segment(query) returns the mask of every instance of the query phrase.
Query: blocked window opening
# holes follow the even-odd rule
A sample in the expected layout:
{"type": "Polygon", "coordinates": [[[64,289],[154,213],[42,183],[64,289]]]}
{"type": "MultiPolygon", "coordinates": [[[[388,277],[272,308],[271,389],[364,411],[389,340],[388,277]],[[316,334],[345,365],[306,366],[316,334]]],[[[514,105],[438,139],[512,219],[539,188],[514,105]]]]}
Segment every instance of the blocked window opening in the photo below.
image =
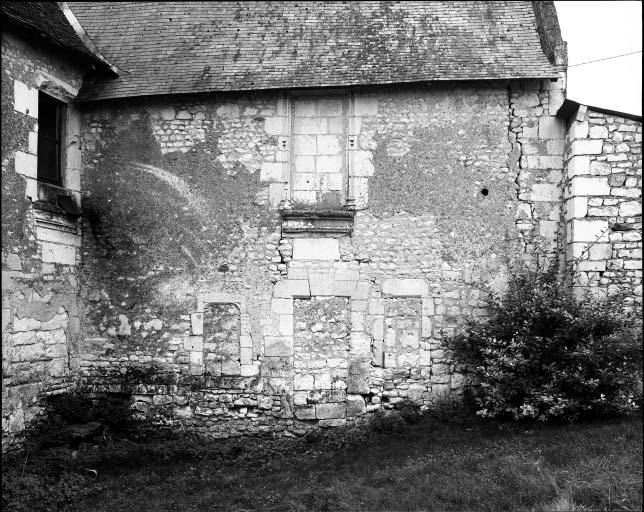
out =
{"type": "Polygon", "coordinates": [[[241,371],[240,363],[240,342],[241,320],[240,310],[237,305],[226,303],[210,303],[205,306],[203,320],[203,331],[204,341],[203,345],[204,357],[204,371],[214,376],[225,375],[240,375],[241,371]]]}
{"type": "Polygon", "coordinates": [[[347,143],[349,96],[345,94],[296,96],[292,98],[291,107],[293,150],[291,173],[292,199],[297,204],[332,210],[341,208],[346,200],[347,178],[347,143]]]}
{"type": "Polygon", "coordinates": [[[38,155],[37,174],[38,180],[57,185],[62,187],[62,146],[65,111],[65,104],[39,91],[38,134],[38,155]]]}
{"type": "Polygon", "coordinates": [[[393,298],[385,300],[384,317],[384,342],[383,347],[385,368],[410,368],[415,367],[419,364],[421,324],[421,300],[417,298],[393,298]]]}
{"type": "Polygon", "coordinates": [[[345,297],[313,297],[309,299],[294,299],[294,386],[296,391],[307,391],[309,403],[345,402],[346,397],[346,385],[348,378],[348,362],[350,327],[349,299],[345,297]]]}

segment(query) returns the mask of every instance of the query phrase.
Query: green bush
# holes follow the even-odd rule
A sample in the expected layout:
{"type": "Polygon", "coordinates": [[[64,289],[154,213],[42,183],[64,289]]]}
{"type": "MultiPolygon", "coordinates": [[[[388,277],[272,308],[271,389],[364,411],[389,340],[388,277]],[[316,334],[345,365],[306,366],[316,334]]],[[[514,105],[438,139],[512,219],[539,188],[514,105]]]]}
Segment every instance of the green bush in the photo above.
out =
{"type": "Polygon", "coordinates": [[[478,383],[475,388],[478,414],[484,417],[548,420],[563,419],[571,421],[582,418],[629,413],[639,407],[636,402],[641,380],[642,351],[641,340],[641,321],[629,317],[623,310],[618,299],[576,301],[553,272],[526,271],[513,277],[505,296],[493,296],[489,317],[484,322],[471,322],[464,333],[446,340],[455,360],[469,369],[478,383]]]}

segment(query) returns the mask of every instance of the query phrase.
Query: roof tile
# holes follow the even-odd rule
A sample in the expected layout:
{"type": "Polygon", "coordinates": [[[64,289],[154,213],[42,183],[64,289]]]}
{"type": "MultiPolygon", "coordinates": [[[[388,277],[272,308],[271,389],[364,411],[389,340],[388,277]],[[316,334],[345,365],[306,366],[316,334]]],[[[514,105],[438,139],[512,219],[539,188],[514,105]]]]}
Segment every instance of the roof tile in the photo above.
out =
{"type": "Polygon", "coordinates": [[[354,2],[68,2],[69,7],[108,60],[124,71],[118,79],[97,81],[82,89],[79,99],[91,100],[172,93],[290,88],[323,87],[427,81],[555,77],[560,69],[551,64],[541,48],[533,9],[530,2],[411,2],[365,1],[354,2]]]}

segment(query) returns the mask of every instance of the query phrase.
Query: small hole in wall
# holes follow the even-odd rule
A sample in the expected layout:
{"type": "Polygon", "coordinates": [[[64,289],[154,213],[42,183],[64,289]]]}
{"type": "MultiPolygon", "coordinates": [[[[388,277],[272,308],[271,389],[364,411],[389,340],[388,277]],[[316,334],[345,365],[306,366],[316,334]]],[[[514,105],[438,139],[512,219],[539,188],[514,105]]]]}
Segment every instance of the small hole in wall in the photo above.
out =
{"type": "Polygon", "coordinates": [[[488,196],[489,192],[488,188],[482,188],[481,190],[481,194],[484,196],[488,196]]]}

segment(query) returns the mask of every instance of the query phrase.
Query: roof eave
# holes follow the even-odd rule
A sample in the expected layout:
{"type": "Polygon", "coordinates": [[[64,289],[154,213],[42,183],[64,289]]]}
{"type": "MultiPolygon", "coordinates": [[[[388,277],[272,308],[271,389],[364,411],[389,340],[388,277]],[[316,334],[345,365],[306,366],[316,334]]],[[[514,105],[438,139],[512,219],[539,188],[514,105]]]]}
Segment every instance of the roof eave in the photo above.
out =
{"type": "Polygon", "coordinates": [[[551,74],[543,74],[535,76],[529,75],[525,76],[513,75],[507,75],[495,77],[474,77],[457,78],[453,77],[443,78],[435,78],[416,80],[396,80],[388,81],[335,83],[310,86],[291,86],[277,87],[269,86],[263,87],[259,86],[242,88],[213,88],[183,92],[171,91],[161,91],[150,94],[98,94],[84,93],[82,89],[76,101],[85,102],[131,98],[143,98],[159,96],[219,93],[227,93],[257,91],[270,91],[304,89],[315,89],[359,87],[412,84],[426,84],[434,82],[472,82],[483,81],[487,82],[515,80],[539,80],[544,79],[555,80],[559,78],[558,71],[551,74]]]}

